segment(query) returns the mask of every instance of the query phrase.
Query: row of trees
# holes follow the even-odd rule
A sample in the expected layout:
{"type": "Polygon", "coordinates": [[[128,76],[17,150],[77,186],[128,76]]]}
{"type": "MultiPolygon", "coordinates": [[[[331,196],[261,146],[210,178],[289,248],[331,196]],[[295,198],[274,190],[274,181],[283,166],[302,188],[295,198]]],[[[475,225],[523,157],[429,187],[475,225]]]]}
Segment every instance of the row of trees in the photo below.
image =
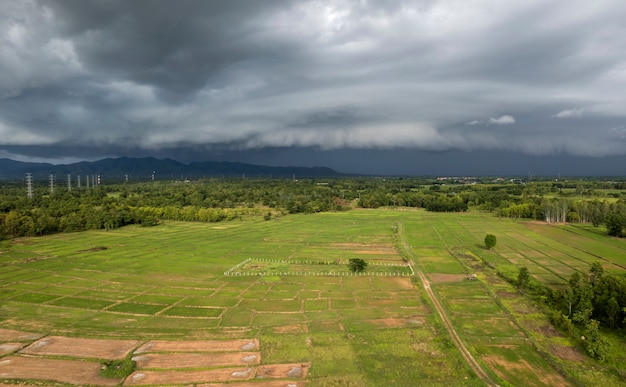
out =
{"type": "Polygon", "coordinates": [[[129,224],[150,224],[162,219],[215,222],[237,218],[244,215],[272,214],[311,213],[349,209],[353,200],[362,208],[375,208],[383,206],[404,206],[424,208],[430,211],[459,212],[472,208],[483,211],[494,211],[503,217],[536,219],[554,222],[589,222],[595,225],[606,224],[611,235],[622,236],[626,227],[626,203],[622,200],[574,200],[568,197],[545,198],[541,195],[569,189],[587,193],[599,191],[599,182],[587,182],[567,188],[562,183],[540,182],[526,185],[510,184],[443,185],[428,179],[374,179],[347,178],[322,181],[317,180],[253,179],[215,179],[193,182],[149,182],[98,186],[88,190],[56,190],[52,195],[46,186],[35,187],[33,199],[26,199],[24,182],[0,186],[0,238],[99,228],[114,228],[129,224]]]}

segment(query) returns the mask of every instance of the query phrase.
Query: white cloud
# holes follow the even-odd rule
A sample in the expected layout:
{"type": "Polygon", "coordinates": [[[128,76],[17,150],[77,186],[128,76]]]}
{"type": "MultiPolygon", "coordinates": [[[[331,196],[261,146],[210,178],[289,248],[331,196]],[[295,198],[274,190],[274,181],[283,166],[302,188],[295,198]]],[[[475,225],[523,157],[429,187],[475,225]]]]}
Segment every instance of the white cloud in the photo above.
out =
{"type": "Polygon", "coordinates": [[[609,132],[609,136],[622,140],[626,140],[626,126],[619,126],[621,127],[616,127],[609,129],[608,134],[609,132]]]}
{"type": "Polygon", "coordinates": [[[503,116],[496,118],[491,117],[488,122],[488,124],[501,125],[509,125],[515,123],[515,120],[513,116],[509,115],[503,115],[503,116]]]}
{"type": "Polygon", "coordinates": [[[579,108],[576,108],[572,109],[567,109],[563,110],[556,114],[551,116],[551,117],[558,118],[579,118],[581,117],[583,113],[583,109],[579,108]]]}

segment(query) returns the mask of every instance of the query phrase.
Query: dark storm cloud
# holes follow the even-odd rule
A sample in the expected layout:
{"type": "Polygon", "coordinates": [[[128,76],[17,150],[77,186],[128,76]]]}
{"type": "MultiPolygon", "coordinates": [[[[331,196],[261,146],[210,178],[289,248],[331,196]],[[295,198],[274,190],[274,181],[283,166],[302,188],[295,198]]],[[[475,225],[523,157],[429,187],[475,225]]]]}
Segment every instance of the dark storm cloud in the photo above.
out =
{"type": "Polygon", "coordinates": [[[123,0],[93,1],[71,0],[49,1],[4,1],[0,24],[0,155],[56,155],[80,158],[86,153],[102,156],[129,154],[223,155],[283,148],[321,149],[327,155],[343,149],[426,151],[513,151],[531,155],[605,156],[626,154],[626,109],[626,6],[621,0],[577,1],[348,1],[203,1],[123,0]]]}

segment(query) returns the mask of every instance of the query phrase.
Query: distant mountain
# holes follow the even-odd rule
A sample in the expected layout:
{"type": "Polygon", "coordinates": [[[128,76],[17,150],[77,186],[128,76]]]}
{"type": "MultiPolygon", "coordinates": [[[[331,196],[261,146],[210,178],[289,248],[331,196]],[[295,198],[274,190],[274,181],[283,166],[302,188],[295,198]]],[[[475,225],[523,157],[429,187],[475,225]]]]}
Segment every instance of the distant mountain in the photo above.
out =
{"type": "Polygon", "coordinates": [[[82,175],[101,175],[103,180],[123,180],[126,176],[133,180],[151,180],[153,173],[156,180],[171,179],[188,179],[208,177],[272,177],[276,178],[307,177],[335,177],[345,175],[326,167],[274,167],[232,162],[222,162],[210,161],[185,164],[171,159],[141,158],[120,157],[103,159],[98,161],[58,165],[43,163],[20,162],[4,158],[0,160],[0,180],[24,179],[26,173],[31,173],[34,180],[48,179],[49,175],[56,175],[57,179],[65,178],[68,174],[73,176],[82,175]]]}

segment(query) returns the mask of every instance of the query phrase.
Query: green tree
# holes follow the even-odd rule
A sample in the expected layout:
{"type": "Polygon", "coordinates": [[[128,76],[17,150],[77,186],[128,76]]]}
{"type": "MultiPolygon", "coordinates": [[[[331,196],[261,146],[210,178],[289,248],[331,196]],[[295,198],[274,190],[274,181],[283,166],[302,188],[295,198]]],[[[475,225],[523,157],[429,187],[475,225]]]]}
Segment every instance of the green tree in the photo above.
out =
{"type": "Polygon", "coordinates": [[[497,241],[497,239],[495,235],[491,234],[487,234],[485,237],[484,242],[487,249],[490,250],[496,245],[497,241]]]}
{"type": "Polygon", "coordinates": [[[620,314],[620,308],[619,304],[615,298],[613,297],[614,298],[610,298],[606,306],[607,319],[609,324],[610,328],[614,329],[619,321],[618,319],[620,314]]]}
{"type": "Polygon", "coordinates": [[[593,313],[593,305],[592,301],[594,295],[592,286],[591,286],[587,277],[583,277],[579,272],[574,272],[571,276],[569,282],[571,288],[574,294],[574,302],[572,310],[573,313],[572,320],[578,323],[587,324],[593,313]]]}
{"type": "Polygon", "coordinates": [[[367,262],[362,259],[358,258],[351,258],[353,259],[349,259],[349,269],[353,272],[363,272],[367,266],[368,264],[367,262]]]}
{"type": "Polygon", "coordinates": [[[610,344],[607,338],[601,335],[600,336],[599,327],[600,323],[596,320],[590,319],[585,326],[585,333],[583,345],[590,356],[598,360],[602,361],[606,360],[610,350],[610,344]]]}
{"type": "Polygon", "coordinates": [[[530,276],[529,271],[526,267],[522,267],[519,271],[517,281],[517,283],[520,294],[523,294],[528,287],[530,282],[530,276]]]}
{"type": "Polygon", "coordinates": [[[590,280],[593,285],[597,284],[598,282],[602,277],[604,273],[604,270],[601,263],[599,262],[595,262],[591,264],[589,271],[589,276],[590,280]]]}
{"type": "Polygon", "coordinates": [[[608,235],[620,237],[624,235],[622,231],[626,226],[626,217],[622,214],[613,213],[606,216],[605,222],[606,224],[608,235]]]}

